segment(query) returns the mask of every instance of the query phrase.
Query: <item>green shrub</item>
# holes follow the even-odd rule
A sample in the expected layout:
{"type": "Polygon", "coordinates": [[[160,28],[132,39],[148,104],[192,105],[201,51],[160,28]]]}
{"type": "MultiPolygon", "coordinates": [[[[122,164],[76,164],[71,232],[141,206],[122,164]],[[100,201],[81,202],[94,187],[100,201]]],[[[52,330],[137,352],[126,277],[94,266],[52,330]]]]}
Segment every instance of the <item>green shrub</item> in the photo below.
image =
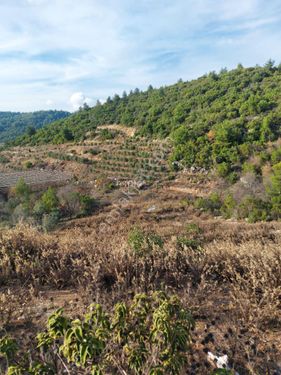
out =
{"type": "Polygon", "coordinates": [[[0,162],[1,164],[5,164],[9,162],[9,159],[6,157],[2,155],[0,155],[0,162]]]}
{"type": "Polygon", "coordinates": [[[239,174],[236,172],[232,172],[228,174],[226,178],[227,181],[231,184],[233,184],[238,181],[239,177],[239,174]]]}
{"type": "Polygon", "coordinates": [[[87,158],[80,158],[79,161],[84,164],[92,164],[92,160],[91,160],[87,158]]]}
{"type": "Polygon", "coordinates": [[[26,161],[25,165],[25,169],[29,169],[33,167],[33,163],[30,161],[26,161]]]}
{"type": "Polygon", "coordinates": [[[49,187],[46,192],[44,192],[41,198],[41,201],[45,209],[45,213],[49,213],[54,210],[57,210],[59,205],[59,200],[54,189],[55,188],[49,187]]]}
{"type": "Polygon", "coordinates": [[[23,177],[20,177],[14,188],[12,188],[12,193],[18,198],[22,201],[25,201],[29,199],[31,192],[29,187],[26,183],[23,177]]]}
{"type": "Polygon", "coordinates": [[[261,171],[259,166],[256,165],[248,162],[245,162],[242,167],[242,171],[245,173],[250,172],[254,174],[255,175],[260,174],[261,171]]]}
{"type": "Polygon", "coordinates": [[[217,171],[219,176],[221,177],[225,177],[229,174],[230,170],[230,169],[229,165],[225,162],[222,163],[217,165],[217,171]]]}
{"type": "Polygon", "coordinates": [[[89,153],[94,156],[99,154],[101,152],[99,150],[95,149],[91,149],[90,148],[89,153]]]}
{"type": "Polygon", "coordinates": [[[272,164],[276,164],[280,162],[281,162],[281,147],[278,148],[272,151],[271,156],[271,160],[272,164]]]}
{"type": "Polygon", "coordinates": [[[41,220],[43,216],[46,212],[45,204],[43,203],[41,199],[40,199],[36,201],[33,208],[32,213],[36,220],[37,219],[38,221],[42,221],[41,220]]]}
{"type": "Polygon", "coordinates": [[[80,205],[80,215],[85,216],[91,214],[97,205],[97,203],[95,199],[94,198],[84,194],[78,194],[78,197],[80,205]]]}
{"type": "Polygon", "coordinates": [[[100,132],[100,138],[103,140],[110,140],[115,138],[116,137],[116,133],[111,131],[108,129],[102,129],[100,132]]]}
{"type": "Polygon", "coordinates": [[[60,216],[58,211],[53,211],[51,212],[43,215],[42,220],[42,227],[45,232],[49,232],[57,228],[57,224],[58,226],[60,216]]]}
{"type": "Polygon", "coordinates": [[[208,211],[216,215],[217,215],[221,212],[220,211],[222,204],[222,202],[220,197],[218,193],[211,193],[209,197],[205,198],[201,197],[196,199],[194,203],[195,207],[199,209],[201,209],[205,211],[208,211]]]}
{"type": "Polygon", "coordinates": [[[12,360],[16,353],[18,349],[18,345],[17,345],[16,341],[9,337],[10,336],[4,335],[0,340],[0,358],[3,357],[6,359],[7,367],[9,367],[9,363],[11,359],[12,360]]]}
{"type": "Polygon", "coordinates": [[[128,243],[130,247],[135,254],[139,256],[145,256],[151,254],[151,252],[155,249],[163,249],[164,243],[161,237],[154,233],[147,233],[142,230],[141,229],[136,227],[132,229],[129,233],[128,238],[128,243]]]}
{"type": "Polygon", "coordinates": [[[221,208],[221,212],[222,214],[225,218],[230,218],[233,216],[234,212],[234,210],[237,204],[235,200],[231,194],[229,194],[224,198],[223,203],[221,208]]]}
{"type": "Polygon", "coordinates": [[[177,248],[183,251],[184,250],[188,249],[197,250],[197,251],[202,249],[201,248],[203,241],[201,228],[196,224],[194,223],[190,223],[186,226],[185,233],[182,235],[177,237],[177,248]]]}
{"type": "Polygon", "coordinates": [[[105,312],[100,304],[93,304],[85,315],[80,319],[71,320],[63,315],[62,309],[55,312],[49,317],[45,331],[37,335],[37,355],[29,360],[30,355],[15,355],[16,348],[13,341],[8,341],[9,347],[13,350],[4,349],[3,353],[11,353],[11,359],[7,365],[9,374],[42,374],[48,375],[66,372],[70,374],[84,373],[96,375],[124,373],[135,375],[146,374],[156,375],[165,374],[180,375],[187,360],[186,354],[189,350],[191,342],[191,331],[194,326],[194,321],[189,311],[184,308],[177,297],[168,297],[164,292],[156,292],[148,295],[142,294],[137,294],[130,303],[121,302],[116,304],[112,312],[105,312]]]}
{"type": "Polygon", "coordinates": [[[12,214],[12,220],[14,224],[18,223],[18,222],[27,220],[30,214],[29,205],[26,203],[21,203],[15,207],[12,214]]]}
{"type": "Polygon", "coordinates": [[[272,207],[272,213],[273,217],[277,219],[281,218],[281,162],[277,163],[272,168],[273,173],[271,177],[271,182],[267,189],[270,199],[272,207]]]}
{"type": "Polygon", "coordinates": [[[181,250],[184,250],[189,248],[193,250],[197,250],[200,248],[200,244],[201,244],[200,240],[195,238],[189,238],[185,236],[180,236],[178,237],[177,238],[177,248],[181,250]]]}
{"type": "Polygon", "coordinates": [[[116,183],[113,181],[108,181],[103,185],[103,189],[105,193],[109,193],[115,189],[116,189],[116,183]]]}
{"type": "Polygon", "coordinates": [[[253,223],[259,221],[265,221],[269,219],[270,215],[270,208],[267,202],[264,201],[251,196],[247,196],[249,197],[245,197],[238,207],[237,212],[238,210],[238,217],[241,218],[247,218],[249,222],[253,223]]]}

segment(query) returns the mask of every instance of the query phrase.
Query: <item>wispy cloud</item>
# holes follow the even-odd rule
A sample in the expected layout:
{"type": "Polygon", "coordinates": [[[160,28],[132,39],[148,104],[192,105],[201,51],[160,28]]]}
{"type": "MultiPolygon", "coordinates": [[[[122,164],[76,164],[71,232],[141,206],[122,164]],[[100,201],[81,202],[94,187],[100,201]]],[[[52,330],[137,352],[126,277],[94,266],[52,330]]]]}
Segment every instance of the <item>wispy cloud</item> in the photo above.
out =
{"type": "Polygon", "coordinates": [[[210,70],[219,69],[225,66],[230,68],[241,62],[246,65],[263,64],[269,57],[281,61],[281,4],[279,0],[182,0],[139,0],[138,2],[130,0],[80,0],[5,0],[0,2],[1,23],[0,28],[0,73],[1,91],[0,110],[29,110],[49,108],[49,107],[70,109],[77,108],[70,100],[73,94],[83,99],[92,98],[93,101],[137,87],[144,88],[150,84],[158,86],[175,82],[178,78],[191,79],[210,70]]]}

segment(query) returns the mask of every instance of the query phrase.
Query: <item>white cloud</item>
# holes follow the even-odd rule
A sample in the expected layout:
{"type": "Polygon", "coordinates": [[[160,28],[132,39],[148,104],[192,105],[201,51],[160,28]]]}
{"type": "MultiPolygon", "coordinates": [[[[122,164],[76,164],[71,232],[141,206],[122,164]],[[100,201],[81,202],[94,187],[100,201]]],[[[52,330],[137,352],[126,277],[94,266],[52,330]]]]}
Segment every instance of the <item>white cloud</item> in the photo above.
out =
{"type": "Polygon", "coordinates": [[[91,97],[95,101],[136,87],[144,88],[151,84],[157,86],[174,82],[180,77],[188,79],[223,66],[232,67],[238,63],[249,64],[264,63],[270,56],[279,62],[281,58],[281,20],[280,11],[281,5],[279,0],[182,0],[142,0],[135,2],[128,0],[80,0],[12,0],[0,2],[1,23],[0,28],[0,109],[27,110],[49,108],[51,104],[47,103],[50,97],[58,108],[73,109],[91,97]],[[75,103],[68,99],[79,92],[84,99],[76,97],[75,103]]]}
{"type": "Polygon", "coordinates": [[[70,98],[70,102],[74,110],[77,110],[86,103],[89,105],[92,104],[92,99],[91,99],[87,97],[81,92],[76,92],[72,94],[70,98]]]}
{"type": "Polygon", "coordinates": [[[39,5],[47,1],[48,0],[26,0],[26,2],[33,5],[33,4],[38,5],[39,5]]]}
{"type": "Polygon", "coordinates": [[[48,107],[52,107],[54,105],[54,101],[50,99],[49,98],[46,102],[46,104],[48,107]]]}
{"type": "Polygon", "coordinates": [[[220,0],[221,7],[221,11],[219,15],[222,19],[231,20],[231,19],[244,18],[249,16],[253,16],[254,15],[257,9],[259,4],[259,0],[250,0],[236,1],[230,0],[226,1],[224,0],[220,0]]]}

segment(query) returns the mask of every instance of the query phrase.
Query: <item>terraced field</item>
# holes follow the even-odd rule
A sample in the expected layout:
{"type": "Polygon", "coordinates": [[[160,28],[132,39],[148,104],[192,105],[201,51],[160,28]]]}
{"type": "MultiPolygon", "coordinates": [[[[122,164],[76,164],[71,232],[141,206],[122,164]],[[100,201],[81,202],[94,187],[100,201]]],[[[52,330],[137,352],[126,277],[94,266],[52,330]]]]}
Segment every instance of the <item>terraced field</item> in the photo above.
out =
{"type": "Polygon", "coordinates": [[[167,160],[169,156],[171,147],[168,141],[150,140],[133,136],[133,130],[132,135],[128,135],[121,131],[114,139],[104,140],[98,136],[93,140],[88,140],[78,143],[70,143],[62,145],[48,145],[33,147],[12,148],[0,152],[0,172],[21,171],[28,169],[59,170],[65,171],[72,174],[76,177],[77,181],[85,183],[103,178],[117,180],[121,183],[127,180],[140,180],[150,183],[168,178],[170,174],[167,160]]]}
{"type": "Polygon", "coordinates": [[[20,178],[23,178],[26,184],[30,186],[34,190],[40,190],[45,188],[49,186],[58,186],[66,184],[72,178],[71,174],[63,173],[58,171],[38,170],[32,170],[30,171],[25,171],[5,173],[0,173],[0,192],[7,193],[10,189],[16,185],[20,178]]]}
{"type": "Polygon", "coordinates": [[[93,161],[93,166],[92,170],[98,175],[102,175],[104,174],[120,179],[143,179],[147,181],[151,181],[162,178],[168,173],[167,160],[169,153],[169,147],[167,143],[163,143],[144,140],[140,140],[137,142],[132,138],[121,144],[117,144],[113,142],[107,144],[107,149],[99,149],[99,145],[98,143],[94,143],[94,150],[96,147],[99,151],[99,153],[93,161]]]}

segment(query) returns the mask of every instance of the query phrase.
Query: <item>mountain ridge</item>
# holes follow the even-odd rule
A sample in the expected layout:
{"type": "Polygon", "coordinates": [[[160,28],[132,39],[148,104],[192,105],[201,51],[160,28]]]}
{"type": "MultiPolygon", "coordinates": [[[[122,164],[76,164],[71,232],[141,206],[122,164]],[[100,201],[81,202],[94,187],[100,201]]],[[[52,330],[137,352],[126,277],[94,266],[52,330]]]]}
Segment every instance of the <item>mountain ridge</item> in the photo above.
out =
{"type": "Polygon", "coordinates": [[[21,112],[0,111],[0,142],[6,142],[18,137],[26,132],[29,126],[35,130],[48,124],[56,120],[67,117],[71,114],[66,111],[49,110],[47,111],[21,112]]]}

